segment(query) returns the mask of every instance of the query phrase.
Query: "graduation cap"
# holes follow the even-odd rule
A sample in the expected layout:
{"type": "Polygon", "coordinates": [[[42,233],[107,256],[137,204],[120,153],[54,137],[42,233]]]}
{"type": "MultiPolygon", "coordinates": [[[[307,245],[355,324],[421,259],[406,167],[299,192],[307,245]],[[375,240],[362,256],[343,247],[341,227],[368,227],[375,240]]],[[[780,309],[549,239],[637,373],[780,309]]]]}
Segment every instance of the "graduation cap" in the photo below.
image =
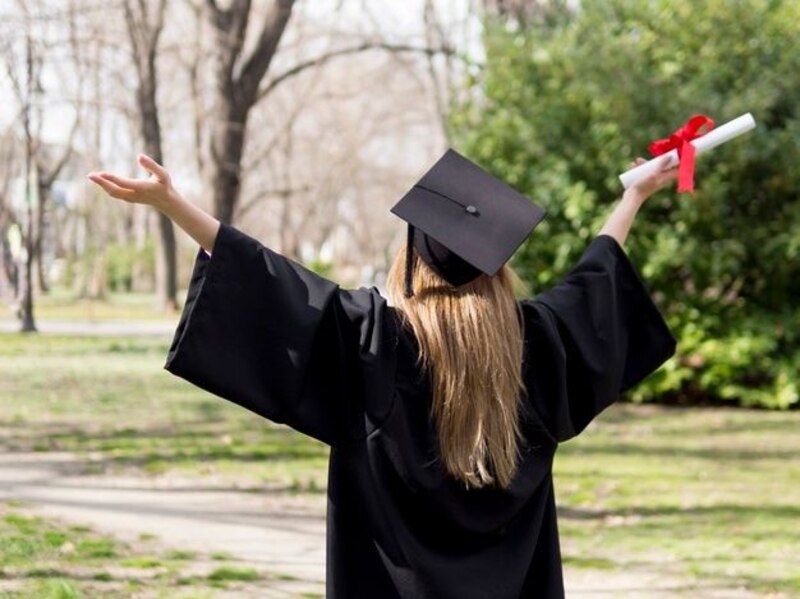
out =
{"type": "Polygon", "coordinates": [[[406,297],[413,297],[412,280],[412,248],[416,249],[422,259],[447,282],[456,287],[472,281],[483,273],[494,276],[544,217],[545,211],[511,187],[493,176],[454,150],[449,149],[392,208],[391,212],[408,223],[405,292],[406,297]]]}

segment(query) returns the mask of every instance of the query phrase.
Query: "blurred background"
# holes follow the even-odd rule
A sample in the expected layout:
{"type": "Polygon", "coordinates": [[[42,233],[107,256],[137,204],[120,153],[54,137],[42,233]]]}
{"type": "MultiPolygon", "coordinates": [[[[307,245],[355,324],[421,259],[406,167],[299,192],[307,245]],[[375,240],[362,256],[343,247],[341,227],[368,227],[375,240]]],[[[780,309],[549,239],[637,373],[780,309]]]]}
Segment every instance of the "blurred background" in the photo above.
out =
{"type": "Polygon", "coordinates": [[[617,177],[635,156],[700,112],[722,123],[751,111],[759,128],[697,160],[695,194],[662,193],[647,201],[626,247],[680,341],[676,356],[559,453],[556,474],[569,596],[800,597],[800,414],[800,142],[800,4],[786,0],[411,0],[391,3],[374,0],[0,0],[0,448],[0,595],[43,597],[114,596],[322,596],[326,448],[189,387],[160,370],[184,297],[197,246],[155,211],[109,199],[84,176],[93,169],[143,177],[135,156],[144,151],[166,165],[184,196],[271,247],[348,287],[381,285],[406,229],[388,210],[449,145],[459,150],[545,207],[549,215],[513,260],[532,295],[557,281],[578,258],[622,192],[617,177]]]}

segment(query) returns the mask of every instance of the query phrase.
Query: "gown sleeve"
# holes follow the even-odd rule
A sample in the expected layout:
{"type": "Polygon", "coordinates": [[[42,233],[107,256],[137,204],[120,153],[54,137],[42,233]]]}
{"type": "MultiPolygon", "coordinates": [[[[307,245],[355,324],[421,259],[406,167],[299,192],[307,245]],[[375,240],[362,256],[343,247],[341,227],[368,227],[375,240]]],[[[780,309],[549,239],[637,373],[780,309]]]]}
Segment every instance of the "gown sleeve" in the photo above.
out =
{"type": "Polygon", "coordinates": [[[525,375],[529,401],[544,426],[557,441],[564,441],[580,433],[594,417],[616,400],[619,394],[632,387],[654,371],[675,352],[676,341],[626,254],[613,237],[601,234],[592,241],[577,264],[558,285],[532,299],[521,301],[526,336],[526,362],[525,375]]]}
{"type": "Polygon", "coordinates": [[[264,246],[235,228],[222,224],[210,256],[201,249],[197,255],[184,308],[167,357],[165,369],[204,389],[273,421],[286,424],[330,445],[355,434],[364,405],[360,373],[363,363],[376,353],[380,338],[380,325],[385,302],[375,288],[347,291],[264,246]]]}

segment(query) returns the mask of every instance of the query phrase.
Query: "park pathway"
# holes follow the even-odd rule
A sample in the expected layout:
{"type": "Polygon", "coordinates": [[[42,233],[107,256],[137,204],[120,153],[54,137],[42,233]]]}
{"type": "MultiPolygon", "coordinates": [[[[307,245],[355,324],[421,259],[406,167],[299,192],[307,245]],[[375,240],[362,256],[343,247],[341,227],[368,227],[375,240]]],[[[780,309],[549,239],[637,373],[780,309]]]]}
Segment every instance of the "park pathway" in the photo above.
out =
{"type": "Polygon", "coordinates": [[[274,597],[286,597],[301,593],[324,593],[324,540],[325,536],[324,505],[313,505],[295,500],[247,492],[222,490],[195,485],[159,485],[149,478],[90,476],[79,475],[84,465],[70,454],[58,453],[0,453],[0,500],[18,500],[38,515],[89,525],[95,530],[134,544],[142,533],[156,536],[165,547],[196,551],[204,554],[223,553],[261,571],[284,578],[275,582],[274,597]]]}
{"type": "MultiPolygon", "coordinates": [[[[74,456],[66,453],[7,453],[0,453],[0,500],[20,500],[37,514],[90,525],[97,531],[110,534],[124,541],[133,542],[143,533],[156,535],[166,547],[210,553],[223,552],[267,573],[293,579],[276,581],[270,597],[288,597],[303,593],[322,593],[324,589],[324,550],[325,545],[324,498],[300,498],[279,494],[216,489],[192,482],[159,482],[157,478],[89,476],[80,474],[84,464],[74,456]]],[[[675,599],[687,597],[715,599],[749,599],[764,596],[737,589],[709,587],[701,581],[676,579],[656,570],[639,570],[623,572],[566,568],[565,574],[569,599],[675,599]]]]}

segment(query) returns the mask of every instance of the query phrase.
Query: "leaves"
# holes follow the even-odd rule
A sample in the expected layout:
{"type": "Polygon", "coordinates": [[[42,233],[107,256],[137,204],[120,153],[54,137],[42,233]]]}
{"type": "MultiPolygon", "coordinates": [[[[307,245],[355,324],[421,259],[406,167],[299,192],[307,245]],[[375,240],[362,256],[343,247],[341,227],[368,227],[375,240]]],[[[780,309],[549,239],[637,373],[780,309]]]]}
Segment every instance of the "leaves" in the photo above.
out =
{"type": "Polygon", "coordinates": [[[633,394],[634,399],[717,400],[783,408],[796,405],[800,344],[786,332],[800,329],[800,313],[794,303],[800,295],[800,61],[793,42],[800,36],[800,4],[762,0],[702,0],[693,3],[600,0],[583,4],[568,20],[511,29],[487,21],[485,33],[486,67],[469,100],[455,108],[452,121],[460,149],[548,210],[547,218],[518,253],[516,267],[535,291],[554,283],[575,262],[621,192],[617,176],[635,156],[645,154],[648,142],[666,135],[695,113],[706,113],[720,124],[750,110],[759,124],[757,130],[698,159],[694,196],[659,195],[650,199],[636,223],[627,248],[680,338],[678,358],[633,394]]]}

